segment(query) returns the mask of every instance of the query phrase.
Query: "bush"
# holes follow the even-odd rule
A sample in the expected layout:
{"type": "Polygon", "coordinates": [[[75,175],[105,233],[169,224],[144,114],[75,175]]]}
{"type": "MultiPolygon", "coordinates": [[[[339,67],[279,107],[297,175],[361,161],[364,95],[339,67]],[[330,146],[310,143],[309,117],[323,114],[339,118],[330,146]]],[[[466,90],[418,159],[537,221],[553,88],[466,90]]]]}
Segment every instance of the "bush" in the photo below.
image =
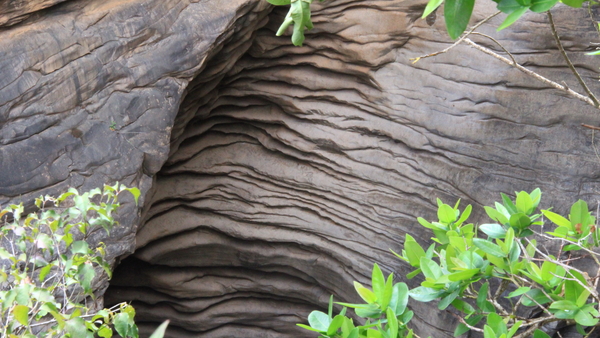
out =
{"type": "MultiPolygon", "coordinates": [[[[134,322],[135,311],[131,305],[122,303],[111,308],[98,310],[93,308],[94,294],[93,283],[99,272],[112,276],[110,265],[105,259],[105,246],[103,242],[91,248],[87,240],[91,232],[103,228],[108,233],[116,224],[112,214],[119,208],[118,195],[127,190],[134,196],[136,203],[140,193],[137,188],[129,188],[118,184],[111,186],[106,185],[103,190],[97,189],[81,194],[72,189],[56,198],[48,196],[37,198],[35,204],[40,210],[22,217],[24,210],[23,205],[11,205],[0,212],[1,225],[0,234],[0,256],[2,268],[0,272],[0,337],[70,337],[74,338],[113,337],[113,330],[122,337],[138,337],[138,329],[134,322]]],[[[167,323],[163,323],[151,338],[159,338],[163,336],[167,323]]]]}
{"type": "Polygon", "coordinates": [[[431,222],[419,217],[418,224],[433,231],[433,243],[425,250],[411,235],[406,235],[402,254],[393,254],[416,269],[406,277],[421,276],[421,285],[411,290],[403,283],[393,284],[393,274],[386,278],[375,263],[372,275],[372,290],[354,282],[355,289],[366,304],[337,303],[345,308],[334,318],[330,301],[328,314],[314,310],[308,317],[309,326],[298,324],[306,329],[319,332],[320,337],[367,338],[401,338],[417,336],[407,326],[413,314],[407,307],[409,297],[420,302],[438,301],[439,310],[450,310],[461,321],[454,333],[458,336],[470,330],[481,332],[485,338],[550,338],[541,328],[549,323],[563,321],[570,325],[575,325],[579,333],[588,338],[598,325],[600,315],[597,309],[600,300],[597,288],[600,271],[597,249],[600,244],[600,231],[585,202],[581,200],[574,203],[567,219],[547,209],[535,214],[541,198],[541,191],[537,189],[530,193],[522,191],[516,194],[515,202],[502,193],[502,203],[496,202],[494,207],[485,207],[486,214],[495,222],[476,226],[466,223],[472,209],[469,204],[461,214],[458,201],[454,207],[438,201],[438,221],[431,222]],[[558,243],[554,256],[545,249],[541,251],[534,236],[558,243]],[[346,314],[346,307],[353,308],[357,316],[367,319],[364,325],[356,325],[346,314]],[[538,308],[542,314],[538,319],[521,317],[524,308],[538,308]],[[596,264],[592,272],[598,275],[593,277],[573,263],[587,259],[586,263],[581,265],[589,267],[590,262],[596,264]],[[553,231],[542,233],[544,217],[557,226],[553,231]]]}

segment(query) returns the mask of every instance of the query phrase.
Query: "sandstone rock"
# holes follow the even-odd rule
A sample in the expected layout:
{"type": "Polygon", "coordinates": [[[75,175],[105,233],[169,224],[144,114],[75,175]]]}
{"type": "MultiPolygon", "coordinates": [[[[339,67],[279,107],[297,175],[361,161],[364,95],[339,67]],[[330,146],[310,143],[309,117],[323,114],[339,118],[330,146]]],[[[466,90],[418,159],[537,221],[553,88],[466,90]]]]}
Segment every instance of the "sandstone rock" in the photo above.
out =
{"type": "MultiPolygon", "coordinates": [[[[0,204],[31,200],[41,194],[56,194],[70,186],[86,189],[117,181],[141,187],[145,207],[141,217],[131,202],[125,205],[121,228],[106,239],[99,232],[95,241],[107,241],[111,258],[137,251],[119,267],[106,297],[106,303],[134,300],[143,334],[168,317],[172,320],[168,337],[313,337],[293,324],[303,321],[310,310],[324,307],[331,293],[339,300],[356,301],[351,281],[367,282],[373,261],[402,279],[410,269],[392,257],[387,249],[398,250],[407,231],[424,244],[430,236],[417,228],[415,216],[433,218],[436,196],[453,203],[458,197],[477,206],[497,200],[499,193],[539,187],[545,192],[543,206],[555,205],[559,211],[577,198],[597,200],[599,167],[591,130],[580,128],[581,123],[600,125],[597,111],[557,93],[511,68],[464,45],[447,53],[412,65],[411,58],[450,46],[440,16],[432,23],[419,19],[424,1],[368,1],[338,0],[314,9],[315,29],[307,34],[305,47],[292,47],[288,37],[273,36],[287,9],[271,11],[263,0],[214,1],[92,0],[62,2],[0,32],[0,204]]],[[[578,88],[553,44],[544,14],[532,14],[509,30],[494,34],[500,17],[481,28],[515,53],[518,60],[546,75],[578,88]]],[[[579,52],[598,39],[586,12],[562,8],[555,10],[560,32],[574,62],[598,92],[595,80],[598,61],[579,52]]],[[[436,304],[417,305],[414,324],[422,336],[449,337],[454,329],[451,315],[434,311],[436,304]]],[[[42,7],[31,7],[11,16],[15,19],[42,7]]],[[[481,7],[474,15],[478,20],[490,13],[481,7]]]]}

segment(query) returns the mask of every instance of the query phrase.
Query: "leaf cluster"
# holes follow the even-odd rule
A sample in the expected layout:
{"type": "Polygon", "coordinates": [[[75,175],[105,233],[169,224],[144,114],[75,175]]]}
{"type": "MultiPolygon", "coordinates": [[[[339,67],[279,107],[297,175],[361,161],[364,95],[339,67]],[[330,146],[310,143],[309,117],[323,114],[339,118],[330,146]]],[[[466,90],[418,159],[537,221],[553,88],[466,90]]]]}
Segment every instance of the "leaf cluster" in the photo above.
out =
{"type": "MultiPolygon", "coordinates": [[[[538,188],[530,193],[522,191],[515,194],[515,200],[502,193],[502,201],[483,208],[493,222],[477,226],[467,222],[472,210],[470,204],[461,212],[459,208],[460,200],[453,207],[438,200],[437,221],[428,221],[420,217],[416,219],[420,225],[432,231],[432,244],[425,249],[410,235],[406,234],[402,253],[393,253],[415,269],[406,278],[419,276],[422,283],[409,291],[402,282],[392,288],[394,296],[403,300],[409,297],[418,302],[437,301],[437,308],[455,313],[461,320],[454,333],[458,336],[470,330],[481,332],[485,338],[519,338],[524,337],[545,338],[549,337],[539,328],[548,323],[562,321],[575,325],[582,335],[588,335],[599,323],[597,280],[599,276],[591,277],[571,264],[573,259],[563,257],[578,251],[595,260],[600,275],[600,262],[597,258],[600,233],[586,203],[580,200],[573,204],[567,219],[549,210],[537,212],[542,193],[538,188]],[[552,256],[532,238],[538,226],[543,230],[544,216],[558,227],[553,230],[536,235],[560,242],[560,250],[552,256]],[[537,307],[544,314],[539,318],[523,318],[518,315],[526,308],[537,307]]],[[[376,264],[372,279],[373,291],[355,282],[355,288],[368,305],[338,303],[353,308],[358,316],[379,320],[372,330],[379,331],[382,337],[402,338],[415,335],[406,325],[409,320],[402,320],[403,330],[391,332],[381,324],[391,318],[378,319],[388,306],[386,288],[391,288],[391,280],[384,283],[376,264]]],[[[358,330],[356,337],[380,337],[372,332],[358,330]]],[[[392,309],[395,313],[410,313],[403,302],[401,309],[392,309]]],[[[320,330],[324,337],[338,337],[324,334],[334,331],[320,330]]]]}
{"type": "MultiPolygon", "coordinates": [[[[131,305],[122,303],[110,308],[94,312],[90,303],[95,299],[93,284],[100,271],[111,277],[111,267],[105,259],[105,246],[103,242],[92,248],[86,240],[91,232],[102,228],[108,233],[117,224],[113,216],[119,206],[118,195],[124,191],[129,191],[137,202],[140,192],[137,188],[128,188],[117,183],[113,186],[104,186],[103,190],[95,189],[80,195],[76,189],[72,189],[56,198],[48,196],[38,198],[35,203],[39,210],[24,216],[24,205],[11,205],[0,211],[0,263],[2,267],[0,271],[0,336],[13,338],[20,337],[70,337],[75,338],[112,337],[115,333],[122,337],[138,338],[139,334],[134,321],[135,311],[131,305]]],[[[161,333],[154,338],[161,338],[161,333]]]]}
{"type": "Polygon", "coordinates": [[[342,312],[333,317],[333,295],[330,299],[328,314],[318,311],[312,311],[308,317],[309,326],[302,324],[296,324],[310,331],[318,332],[323,338],[357,338],[361,337],[380,338],[413,337],[413,331],[407,328],[407,324],[415,314],[407,309],[408,299],[408,286],[404,283],[394,283],[394,277],[392,273],[386,278],[377,264],[375,264],[372,273],[372,290],[355,281],[354,288],[365,303],[361,304],[341,303],[335,303],[343,306],[342,312]],[[346,315],[347,308],[352,308],[357,316],[367,319],[364,325],[356,325],[351,317],[346,315]]]}
{"type": "MultiPolygon", "coordinates": [[[[444,15],[446,27],[449,35],[452,39],[458,39],[465,31],[470,21],[475,4],[475,0],[429,0],[421,18],[426,18],[444,4],[444,15]]],[[[507,15],[497,30],[501,30],[508,27],[529,11],[539,13],[548,11],[560,2],[571,7],[580,8],[586,0],[493,0],[496,4],[497,9],[507,15]]],[[[313,29],[313,25],[310,19],[311,14],[310,9],[311,0],[266,0],[271,4],[279,6],[284,5],[290,5],[289,11],[276,34],[277,36],[281,36],[293,22],[294,26],[291,40],[294,45],[301,46],[304,40],[304,29],[313,29]]],[[[599,52],[591,55],[597,55],[599,52]]]]}

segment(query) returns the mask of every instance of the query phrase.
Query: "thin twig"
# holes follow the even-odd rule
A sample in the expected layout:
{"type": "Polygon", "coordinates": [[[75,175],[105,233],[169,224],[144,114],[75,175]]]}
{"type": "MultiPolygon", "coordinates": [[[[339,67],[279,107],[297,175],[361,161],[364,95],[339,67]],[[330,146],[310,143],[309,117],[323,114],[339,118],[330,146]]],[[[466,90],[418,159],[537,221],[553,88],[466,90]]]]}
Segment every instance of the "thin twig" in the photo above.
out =
{"type": "Polygon", "coordinates": [[[590,98],[576,92],[567,87],[562,85],[524,67],[519,64],[512,61],[498,54],[492,50],[488,48],[482,46],[478,44],[467,38],[465,38],[464,41],[476,49],[497,59],[509,65],[513,66],[524,73],[531,76],[536,79],[556,89],[560,90],[564,92],[568,95],[595,107],[594,102],[590,98]]]}
{"type": "Polygon", "coordinates": [[[477,32],[473,32],[473,34],[483,36],[491,40],[497,44],[501,49],[503,49],[506,54],[510,57],[514,64],[517,64],[516,60],[512,54],[498,41],[494,38],[488,35],[481,33],[477,32]]]}
{"type": "Polygon", "coordinates": [[[598,127],[590,125],[584,124],[582,122],[581,126],[587,128],[594,130],[600,130],[600,127],[598,127]]]}
{"type": "Polygon", "coordinates": [[[455,47],[462,42],[479,27],[497,15],[502,12],[499,11],[485,18],[475,25],[468,31],[464,33],[461,37],[450,46],[440,51],[410,59],[414,63],[418,62],[419,60],[439,55],[447,52],[451,49],[455,47]]]}
{"type": "Polygon", "coordinates": [[[577,79],[579,83],[587,94],[589,98],[593,101],[595,107],[598,108],[600,107],[600,103],[596,97],[591,91],[583,79],[574,66],[567,54],[563,46],[557,33],[552,14],[551,14],[550,10],[546,12],[549,19],[550,24],[552,33],[558,47],[558,48],[570,69],[577,79]]]}

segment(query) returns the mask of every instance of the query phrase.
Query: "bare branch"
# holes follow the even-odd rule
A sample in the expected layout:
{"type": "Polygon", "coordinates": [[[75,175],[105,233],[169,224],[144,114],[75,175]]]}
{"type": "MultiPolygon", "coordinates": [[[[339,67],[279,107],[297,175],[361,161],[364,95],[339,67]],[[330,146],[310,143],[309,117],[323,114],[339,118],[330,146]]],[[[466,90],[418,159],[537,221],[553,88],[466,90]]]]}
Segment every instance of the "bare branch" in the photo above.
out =
{"type": "Polygon", "coordinates": [[[461,37],[450,46],[440,51],[410,59],[413,63],[413,64],[417,62],[422,59],[439,55],[447,52],[458,45],[462,42],[471,34],[478,28],[483,24],[502,12],[499,11],[485,18],[478,23],[474,26],[468,31],[464,33],[461,37]]]}
{"type": "Polygon", "coordinates": [[[594,103],[590,98],[576,92],[567,87],[562,85],[526,68],[498,54],[492,50],[488,48],[482,46],[474,42],[468,38],[465,38],[464,41],[476,49],[485,53],[509,65],[513,66],[526,74],[531,76],[536,79],[548,85],[565,93],[570,96],[588,104],[592,106],[596,107],[594,103]]]}
{"type": "Polygon", "coordinates": [[[591,91],[583,79],[574,66],[567,54],[563,46],[557,33],[552,14],[551,14],[550,10],[546,12],[549,19],[550,24],[552,33],[557,45],[559,50],[566,62],[568,66],[577,79],[579,83],[587,94],[589,98],[593,101],[595,107],[598,108],[600,107],[600,103],[593,93],[591,91]]]}

